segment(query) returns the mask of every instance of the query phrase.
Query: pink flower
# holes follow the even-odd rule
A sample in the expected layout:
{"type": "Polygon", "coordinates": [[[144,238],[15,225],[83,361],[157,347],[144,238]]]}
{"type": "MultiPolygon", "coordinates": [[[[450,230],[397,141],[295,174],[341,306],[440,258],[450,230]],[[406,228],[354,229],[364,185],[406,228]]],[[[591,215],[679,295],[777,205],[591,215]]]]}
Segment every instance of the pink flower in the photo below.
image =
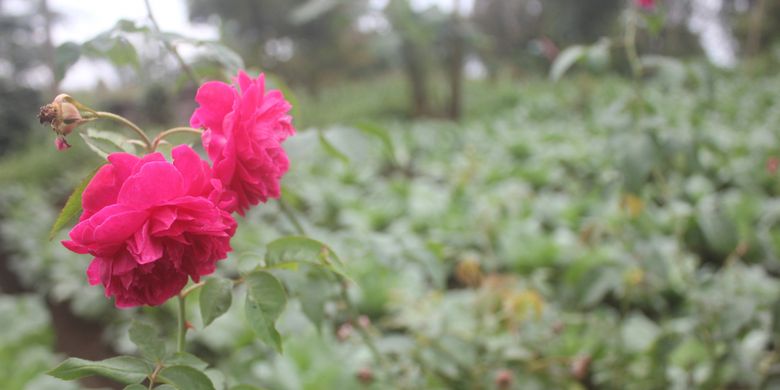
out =
{"type": "Polygon", "coordinates": [[[227,211],[222,210],[217,204],[222,195],[221,182],[212,178],[209,166],[189,146],[183,145],[173,149],[173,163],[167,162],[159,152],[141,158],[125,153],[115,153],[108,156],[109,163],[100,168],[85,190],[82,197],[83,213],[78,224],[70,232],[71,241],[63,241],[63,245],[75,252],[95,256],[86,273],[91,285],[103,284],[106,296],[114,296],[116,306],[121,308],[143,305],[159,305],[178,293],[185,285],[190,277],[197,282],[201,276],[214,272],[217,261],[225,258],[230,250],[229,240],[235,231],[236,223],[227,211]]]}
{"type": "Polygon", "coordinates": [[[55,140],[55,145],[58,151],[63,151],[71,147],[71,146],[66,140],[64,136],[58,136],[55,140]]]}
{"type": "Polygon", "coordinates": [[[654,8],[655,4],[655,0],[636,0],[636,4],[640,7],[646,9],[650,9],[654,8]]]}
{"type": "Polygon", "coordinates": [[[265,91],[264,75],[260,74],[257,79],[252,79],[241,70],[236,78],[239,88],[220,82],[207,82],[198,89],[196,100],[200,106],[194,112],[190,120],[191,127],[206,129],[202,136],[203,144],[214,166],[214,176],[223,182],[227,193],[227,198],[236,203],[227,210],[244,215],[248,207],[280,196],[280,180],[289,168],[289,162],[281,143],[295,132],[289,112],[291,106],[279,90],[265,91]]]}
{"type": "Polygon", "coordinates": [[[778,170],[778,168],[780,165],[780,161],[779,157],[771,156],[767,158],[766,164],[766,168],[767,172],[771,174],[775,174],[778,170]]]}

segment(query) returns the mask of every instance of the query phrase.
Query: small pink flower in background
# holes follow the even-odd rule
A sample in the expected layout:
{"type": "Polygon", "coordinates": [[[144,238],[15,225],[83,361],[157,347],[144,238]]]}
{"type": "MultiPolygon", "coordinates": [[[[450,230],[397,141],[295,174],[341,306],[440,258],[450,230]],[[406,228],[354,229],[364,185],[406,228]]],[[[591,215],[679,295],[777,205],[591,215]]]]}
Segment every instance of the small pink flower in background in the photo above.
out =
{"type": "Polygon", "coordinates": [[[159,152],[141,158],[125,153],[115,153],[108,156],[109,163],[101,168],[87,186],[82,196],[83,213],[78,224],[70,232],[71,241],[63,241],[63,245],[76,253],[91,254],[94,258],[87,271],[91,285],[103,284],[106,296],[114,297],[116,306],[121,308],[143,305],[159,305],[178,293],[186,284],[189,277],[198,282],[200,277],[214,272],[217,261],[225,258],[231,249],[229,241],[236,228],[236,223],[229,213],[217,206],[222,197],[221,183],[212,177],[210,167],[189,146],[183,145],[173,149],[173,163],[167,162],[159,152]]]}
{"type": "Polygon", "coordinates": [[[251,79],[245,72],[240,71],[236,80],[239,88],[220,82],[207,82],[200,87],[195,98],[199,105],[190,119],[191,127],[205,128],[202,138],[203,144],[213,164],[214,176],[224,183],[227,195],[223,203],[236,202],[229,210],[243,215],[251,206],[280,196],[280,180],[289,168],[289,161],[281,143],[295,132],[289,112],[291,106],[279,90],[265,91],[264,75],[260,74],[257,79],[251,79]]]}
{"type": "Polygon", "coordinates": [[[636,0],[636,4],[640,7],[646,9],[650,9],[654,8],[655,4],[655,0],[636,0]]]}
{"type": "Polygon", "coordinates": [[[771,174],[775,174],[780,166],[780,159],[777,157],[772,156],[767,159],[766,164],[766,168],[767,172],[771,174]]]}

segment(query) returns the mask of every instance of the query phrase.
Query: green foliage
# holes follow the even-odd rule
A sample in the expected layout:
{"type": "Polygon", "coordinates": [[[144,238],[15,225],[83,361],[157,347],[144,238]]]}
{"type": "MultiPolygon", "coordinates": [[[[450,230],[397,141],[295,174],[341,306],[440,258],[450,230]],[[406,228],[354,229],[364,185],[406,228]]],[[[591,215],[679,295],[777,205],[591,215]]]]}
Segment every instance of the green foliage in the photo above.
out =
{"type": "Polygon", "coordinates": [[[204,285],[201,289],[199,299],[200,310],[204,326],[208,326],[217,318],[227,312],[231,305],[232,301],[232,295],[233,281],[222,278],[215,277],[207,279],[204,285]]]}
{"type": "Polygon", "coordinates": [[[49,233],[49,240],[52,240],[57,233],[61,230],[77,216],[82,212],[82,195],[88,184],[96,172],[94,171],[79,183],[68,198],[65,204],[57,218],[54,222],[49,233]]]}
{"type": "Polygon", "coordinates": [[[160,371],[159,378],[163,381],[169,384],[176,390],[214,390],[215,388],[208,376],[201,371],[188,366],[169,366],[160,371]]]}
{"type": "Polygon", "coordinates": [[[278,351],[282,352],[282,343],[280,334],[276,329],[275,324],[285,307],[287,299],[285,290],[280,283],[274,276],[267,272],[261,271],[255,271],[245,276],[247,287],[247,292],[245,304],[245,309],[247,320],[250,326],[260,340],[272,346],[278,351]]]}
{"type": "MultiPolygon", "coordinates": [[[[474,111],[460,124],[436,121],[406,121],[385,112],[381,120],[368,120],[383,108],[370,94],[380,85],[392,87],[391,79],[324,92],[321,100],[303,97],[301,107],[308,123],[344,123],[301,131],[284,144],[294,166],[285,178],[285,212],[273,201],[241,218],[231,254],[191,297],[188,349],[200,355],[163,353],[154,339],[174,327],[172,305],[150,310],[118,311],[109,307],[99,288],[87,288],[84,273],[89,258],[65,252],[57,242],[41,246],[67,193],[56,188],[72,187],[85,168],[66,174],[5,161],[0,178],[6,185],[0,197],[4,249],[10,252],[9,264],[29,288],[58,300],[69,300],[77,315],[123,324],[139,317],[155,331],[136,323],[128,340],[114,336],[116,350],[132,354],[137,343],[144,368],[131,379],[146,378],[159,360],[165,368],[177,367],[158,388],[190,387],[179,380],[230,389],[246,383],[265,388],[305,389],[418,388],[494,388],[497,373],[508,369],[517,388],[758,388],[776,383],[773,349],[778,343],[778,271],[780,254],[780,181],[766,169],[767,157],[778,155],[778,137],[771,124],[780,122],[780,111],[774,98],[780,82],[776,75],[757,81],[738,74],[719,74],[697,64],[676,63],[681,71],[650,73],[638,99],[635,86],[619,78],[574,72],[558,83],[531,79],[521,83],[469,84],[474,111]],[[313,240],[296,235],[284,212],[294,213],[313,240]],[[319,139],[319,130],[348,161],[335,157],[319,139]],[[231,304],[233,294],[247,294],[243,304],[231,304]],[[375,358],[363,335],[369,335],[380,358],[375,358]],[[371,373],[371,385],[360,381],[371,373]]],[[[22,367],[4,374],[13,389],[50,379],[37,375],[55,362],[41,300],[37,310],[11,309],[0,317],[15,324],[0,349],[0,367],[22,367]],[[38,363],[17,363],[14,357],[27,348],[40,353],[38,363]]],[[[94,362],[81,362],[68,375],[99,374],[94,362]]],[[[39,155],[50,166],[66,165],[67,154],[39,155]]],[[[126,334],[124,327],[109,327],[108,335],[126,334]]]]}
{"type": "Polygon", "coordinates": [[[98,361],[91,361],[75,358],[69,358],[53,369],[48,372],[49,375],[66,380],[72,380],[81,378],[87,376],[98,375],[113,379],[121,383],[129,384],[141,382],[152,370],[152,366],[143,360],[129,356],[120,356],[98,361]]]}
{"type": "Polygon", "coordinates": [[[153,362],[160,362],[165,358],[166,354],[165,345],[163,340],[157,336],[157,331],[152,325],[144,323],[135,320],[131,325],[129,331],[129,336],[131,340],[139,349],[143,356],[153,362]]]}

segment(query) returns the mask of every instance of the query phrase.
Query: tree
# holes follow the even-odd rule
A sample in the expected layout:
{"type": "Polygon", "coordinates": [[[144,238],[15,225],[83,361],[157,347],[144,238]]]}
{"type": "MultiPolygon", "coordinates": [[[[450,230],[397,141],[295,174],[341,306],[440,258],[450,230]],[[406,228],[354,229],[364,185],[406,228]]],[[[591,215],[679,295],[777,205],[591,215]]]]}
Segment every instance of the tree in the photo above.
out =
{"type": "Polygon", "coordinates": [[[190,0],[190,18],[195,21],[204,21],[217,15],[222,21],[222,35],[227,44],[234,46],[248,61],[283,77],[292,84],[301,84],[316,92],[321,84],[329,79],[343,77],[370,65],[372,59],[366,55],[368,47],[368,35],[356,28],[355,19],[364,12],[367,6],[366,2],[357,0],[226,0],[217,2],[206,0],[190,0]]]}

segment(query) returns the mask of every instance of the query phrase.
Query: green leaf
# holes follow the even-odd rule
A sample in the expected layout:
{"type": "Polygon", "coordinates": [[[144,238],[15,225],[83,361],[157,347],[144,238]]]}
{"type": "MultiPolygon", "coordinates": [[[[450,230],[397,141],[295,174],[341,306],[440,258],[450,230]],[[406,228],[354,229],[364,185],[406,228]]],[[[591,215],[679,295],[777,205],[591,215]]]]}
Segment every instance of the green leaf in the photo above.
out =
{"type": "Polygon", "coordinates": [[[86,187],[97,172],[97,170],[95,170],[82,180],[69,197],[50,230],[48,237],[50,241],[54,239],[55,235],[69,223],[74,218],[82,212],[82,194],[86,187]]]}
{"type": "Polygon", "coordinates": [[[165,366],[189,366],[199,370],[204,370],[208,367],[208,363],[205,362],[196,356],[186,352],[178,352],[170,357],[164,360],[165,366]]]}
{"type": "Polygon", "coordinates": [[[125,152],[135,154],[136,150],[135,146],[131,141],[131,139],[121,134],[114,132],[97,130],[93,128],[88,128],[87,130],[79,133],[79,134],[91,150],[100,156],[105,159],[110,154],[116,152],[125,152]]]}
{"type": "Polygon", "coordinates": [[[326,279],[321,275],[308,278],[305,284],[296,289],[299,298],[302,306],[302,310],[306,316],[317,328],[321,328],[325,315],[325,305],[331,298],[330,289],[335,285],[331,281],[326,279]]]}
{"type": "Polygon", "coordinates": [[[243,58],[233,50],[221,43],[210,41],[202,41],[197,43],[198,47],[205,49],[207,56],[215,61],[219,62],[229,74],[234,75],[241,69],[245,68],[243,58]]]}
{"type": "Polygon", "coordinates": [[[246,283],[248,287],[245,308],[247,319],[251,327],[260,340],[275,347],[277,351],[282,352],[281,338],[275,327],[275,322],[283,311],[287,300],[285,291],[281,284],[274,276],[267,272],[261,271],[256,271],[249,274],[245,277],[246,283]]]}
{"type": "Polygon", "coordinates": [[[342,270],[333,268],[342,266],[341,261],[331,248],[325,244],[307,237],[299,236],[289,236],[275,240],[268,244],[265,259],[267,266],[271,267],[281,263],[289,263],[294,262],[305,263],[324,267],[337,273],[342,274],[342,270]]]}
{"type": "Polygon", "coordinates": [[[381,141],[386,152],[393,163],[397,163],[395,148],[393,141],[386,129],[380,126],[370,122],[360,122],[355,125],[356,128],[365,134],[374,136],[381,141]]]}
{"type": "Polygon", "coordinates": [[[227,312],[231,305],[232,301],[232,295],[233,281],[223,278],[214,277],[207,280],[201,290],[199,300],[200,308],[204,326],[208,326],[217,318],[227,312]]]}
{"type": "Polygon", "coordinates": [[[173,386],[173,388],[180,390],[214,390],[215,388],[213,384],[206,374],[194,368],[187,366],[170,366],[161,370],[158,376],[160,380],[173,386]]]}
{"type": "Polygon", "coordinates": [[[340,1],[336,0],[309,0],[296,8],[290,13],[289,20],[293,25],[301,25],[306,24],[322,17],[340,4],[340,1]]]}
{"type": "Polygon", "coordinates": [[[578,46],[572,46],[565,49],[556,58],[551,68],[550,77],[552,80],[557,81],[576,63],[586,57],[587,51],[585,47],[577,45],[578,46]]]}
{"type": "Polygon", "coordinates": [[[349,157],[339,150],[327,139],[322,131],[318,129],[317,132],[319,141],[322,146],[327,153],[336,158],[337,158],[346,164],[349,164],[349,157]]]}
{"type": "Polygon", "coordinates": [[[158,390],[176,390],[177,388],[171,385],[167,384],[163,384],[159,386],[157,386],[153,389],[158,390]]]}
{"type": "Polygon", "coordinates": [[[710,248],[720,255],[726,257],[738,246],[739,234],[736,224],[724,208],[723,202],[718,198],[714,196],[710,196],[705,198],[699,203],[696,218],[697,223],[703,234],[710,248]]]}
{"type": "Polygon", "coordinates": [[[152,365],[138,358],[127,356],[120,356],[98,361],[92,361],[75,358],[69,358],[53,369],[46,373],[59,379],[68,380],[73,380],[88,376],[96,375],[112,379],[125,384],[138,383],[142,381],[151,373],[153,369],[152,365]]]}
{"type": "Polygon", "coordinates": [[[162,361],[165,357],[166,350],[164,341],[159,337],[155,328],[149,324],[138,321],[133,321],[129,330],[129,335],[131,340],[139,349],[144,356],[155,362],[162,361]]]}
{"type": "Polygon", "coordinates": [[[249,385],[245,384],[240,384],[229,388],[231,389],[228,390],[264,390],[263,388],[249,385]]]}
{"type": "Polygon", "coordinates": [[[72,42],[66,42],[56,48],[55,59],[55,78],[58,80],[63,80],[69,68],[75,64],[79,59],[81,55],[81,46],[72,42]]]}
{"type": "Polygon", "coordinates": [[[147,390],[147,387],[140,384],[132,384],[125,387],[124,386],[124,390],[147,390]]]}

